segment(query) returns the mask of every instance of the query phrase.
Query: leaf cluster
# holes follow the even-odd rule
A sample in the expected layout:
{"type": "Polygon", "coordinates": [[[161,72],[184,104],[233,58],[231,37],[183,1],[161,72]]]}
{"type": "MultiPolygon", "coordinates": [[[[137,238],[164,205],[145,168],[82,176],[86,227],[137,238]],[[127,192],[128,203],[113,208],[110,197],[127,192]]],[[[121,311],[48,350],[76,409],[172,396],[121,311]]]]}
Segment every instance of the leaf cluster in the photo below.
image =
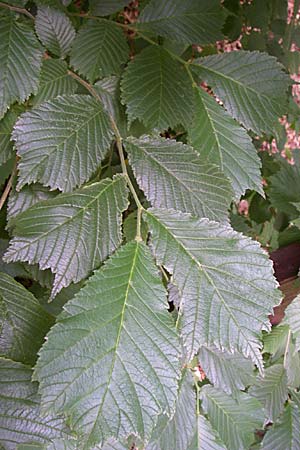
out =
{"type": "Polygon", "coordinates": [[[258,225],[286,215],[286,228],[299,226],[300,197],[289,192],[300,183],[300,164],[291,165],[277,158],[271,163],[256,151],[261,140],[279,139],[278,118],[287,114],[295,127],[300,113],[291,99],[291,78],[296,62],[289,48],[299,37],[295,6],[293,19],[287,24],[284,10],[276,0],[264,1],[263,15],[258,14],[259,1],[244,4],[231,0],[152,0],[136,2],[95,0],[76,2],[65,0],[9,0],[0,3],[0,318],[0,447],[6,450],[67,450],[94,449],[199,450],[300,449],[300,301],[299,296],[287,309],[285,322],[271,330],[269,316],[282,299],[269,257],[258,241],[272,246],[258,225]],[[241,197],[259,205],[247,219],[238,214],[236,206],[241,197]],[[241,36],[244,50],[225,52],[219,45],[241,36]],[[270,32],[283,38],[279,53],[270,32]],[[262,175],[271,183],[265,190],[262,175]],[[259,34],[259,45],[255,44],[254,32],[259,34]]]}

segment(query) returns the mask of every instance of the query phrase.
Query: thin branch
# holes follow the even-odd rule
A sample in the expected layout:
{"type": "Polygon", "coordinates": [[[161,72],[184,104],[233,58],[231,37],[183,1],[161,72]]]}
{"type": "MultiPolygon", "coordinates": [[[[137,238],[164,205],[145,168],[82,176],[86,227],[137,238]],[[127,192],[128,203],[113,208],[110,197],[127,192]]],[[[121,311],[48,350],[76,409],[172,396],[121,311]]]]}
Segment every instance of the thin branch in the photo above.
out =
{"type": "MultiPolygon", "coordinates": [[[[127,183],[138,209],[137,214],[137,222],[136,241],[142,241],[141,232],[141,217],[143,209],[144,209],[140,201],[133,185],[129,176],[127,169],[123,150],[122,139],[121,135],[114,119],[109,113],[111,124],[115,135],[117,147],[120,159],[123,174],[125,178],[127,183]]],[[[68,74],[77,81],[88,90],[95,99],[101,103],[101,98],[97,92],[92,85],[83,79],[74,72],[68,69],[68,74]]]]}
{"type": "Polygon", "coordinates": [[[14,178],[16,174],[17,168],[17,160],[16,160],[11,174],[4,190],[1,196],[0,201],[0,210],[1,210],[5,203],[11,190],[14,178]]]}
{"type": "Polygon", "coordinates": [[[17,12],[21,14],[25,15],[32,20],[35,20],[35,18],[29,11],[24,8],[19,7],[10,5],[6,3],[0,2],[0,7],[6,8],[12,11],[17,12]]]}

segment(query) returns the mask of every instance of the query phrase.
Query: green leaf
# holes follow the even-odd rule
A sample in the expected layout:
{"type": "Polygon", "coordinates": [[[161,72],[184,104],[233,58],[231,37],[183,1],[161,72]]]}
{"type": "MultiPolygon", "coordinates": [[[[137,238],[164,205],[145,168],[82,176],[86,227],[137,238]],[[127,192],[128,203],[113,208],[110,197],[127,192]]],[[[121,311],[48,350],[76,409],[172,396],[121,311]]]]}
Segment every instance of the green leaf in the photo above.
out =
{"type": "Polygon", "coordinates": [[[275,58],[264,53],[256,52],[239,51],[237,52],[232,52],[200,58],[195,61],[199,66],[194,65],[196,73],[211,86],[215,94],[223,101],[226,108],[230,114],[244,125],[247,129],[251,129],[260,135],[264,132],[271,134],[274,132],[274,126],[277,118],[286,112],[286,93],[290,83],[290,79],[288,75],[283,72],[282,68],[277,62],[275,58]]]}
{"type": "Polygon", "coordinates": [[[37,92],[41,62],[43,53],[39,43],[31,29],[23,24],[19,23],[12,17],[5,17],[0,19],[0,118],[3,117],[10,105],[15,102],[23,102],[33,93],[37,92]]]}
{"type": "Polygon", "coordinates": [[[299,351],[300,349],[300,295],[298,295],[286,309],[285,312],[285,317],[284,322],[288,324],[293,334],[293,338],[295,339],[295,351],[299,351]]]}
{"type": "Polygon", "coordinates": [[[300,412],[298,407],[294,402],[290,402],[286,407],[284,412],[279,421],[272,426],[266,434],[263,440],[262,445],[262,450],[295,450],[300,448],[300,412]]]}
{"type": "Polygon", "coordinates": [[[17,189],[21,189],[26,184],[40,182],[46,186],[64,191],[70,191],[75,187],[85,182],[95,171],[106,154],[113,137],[113,133],[108,115],[97,100],[87,95],[62,96],[47,102],[21,115],[14,128],[13,138],[16,142],[17,152],[21,159],[19,165],[19,175],[17,189]]]}
{"type": "Polygon", "coordinates": [[[275,365],[268,367],[265,371],[264,377],[259,375],[254,386],[252,386],[248,393],[259,400],[264,405],[266,413],[265,422],[266,423],[275,421],[283,410],[286,401],[288,396],[287,381],[287,377],[286,372],[282,364],[275,364],[275,365]]]}
{"type": "Polygon", "coordinates": [[[59,195],[53,199],[36,204],[19,215],[12,221],[14,237],[5,256],[5,261],[26,261],[30,264],[38,263],[41,270],[49,268],[56,275],[52,292],[52,298],[64,287],[68,286],[72,281],[77,282],[84,278],[118,247],[121,241],[121,214],[128,206],[126,183],[122,176],[117,176],[112,180],[108,179],[77,190],[72,193],[59,195]]]}
{"type": "Polygon", "coordinates": [[[18,263],[12,263],[8,264],[3,261],[3,256],[7,249],[9,244],[9,240],[7,239],[0,239],[0,272],[5,273],[11,276],[12,277],[25,277],[28,275],[23,264],[23,263],[16,262],[18,263]]]}
{"type": "Polygon", "coordinates": [[[38,36],[41,41],[46,48],[55,55],[62,57],[68,55],[71,49],[73,41],[75,37],[75,30],[69,18],[61,11],[45,6],[39,6],[35,21],[35,29],[38,36]]]}
{"type": "Polygon", "coordinates": [[[201,388],[200,397],[202,403],[202,407],[207,415],[212,426],[219,434],[221,438],[230,450],[235,450],[248,449],[255,439],[254,434],[255,430],[262,427],[263,419],[263,412],[260,404],[257,400],[242,392],[236,400],[219,390],[211,386],[207,385],[201,388]]]}
{"type": "Polygon", "coordinates": [[[4,164],[12,158],[13,158],[15,154],[14,150],[13,145],[10,140],[12,131],[17,118],[17,113],[13,110],[9,110],[0,122],[0,165],[4,164]]]}
{"type": "Polygon", "coordinates": [[[131,61],[124,73],[121,86],[123,103],[127,105],[127,110],[130,122],[137,118],[143,122],[146,127],[157,128],[160,130],[180,124],[187,125],[191,122],[193,115],[194,93],[188,74],[185,67],[172,58],[166,50],[161,47],[150,46],[146,48],[131,61]]]}
{"type": "Polygon", "coordinates": [[[64,439],[55,439],[50,442],[52,443],[42,444],[35,444],[37,443],[31,444],[32,443],[26,444],[20,444],[17,446],[17,450],[76,450],[77,448],[76,444],[76,440],[71,437],[68,436],[68,440],[64,439]]]}
{"type": "Polygon", "coordinates": [[[60,95],[75,94],[77,87],[75,80],[68,75],[67,69],[67,65],[64,61],[53,59],[48,59],[43,61],[39,86],[37,93],[33,99],[33,105],[35,106],[52,99],[60,95]]]}
{"type": "Polygon", "coordinates": [[[63,423],[62,418],[49,415],[41,415],[40,411],[39,398],[37,394],[37,383],[31,383],[32,369],[20,363],[0,358],[0,445],[3,450],[15,450],[18,444],[33,443],[48,443],[52,440],[58,438],[64,438],[69,441],[68,431],[63,423]]]}
{"type": "Polygon", "coordinates": [[[45,335],[53,323],[53,318],[42,309],[34,296],[19,283],[16,282],[13,278],[6,274],[0,272],[0,356],[13,359],[28,364],[34,364],[38,351],[43,343],[45,335]]]}
{"type": "Polygon", "coordinates": [[[25,187],[20,191],[16,191],[14,188],[10,193],[8,204],[7,215],[8,221],[15,217],[37,203],[46,200],[53,198],[57,195],[57,192],[51,191],[39,184],[33,184],[25,187]]]}
{"type": "Polygon", "coordinates": [[[209,421],[203,416],[199,415],[197,419],[197,428],[195,433],[194,438],[191,444],[186,450],[227,450],[224,443],[221,440],[217,431],[213,429],[209,421]]]}
{"type": "Polygon", "coordinates": [[[195,115],[194,122],[188,126],[190,142],[199,153],[204,158],[220,167],[225,174],[231,181],[236,199],[243,195],[247,189],[253,189],[264,195],[263,193],[260,170],[261,166],[261,162],[256,150],[250,138],[246,132],[213,98],[200,88],[196,90],[195,109],[195,115]]]}
{"type": "Polygon", "coordinates": [[[263,335],[263,343],[264,341],[263,353],[269,353],[274,356],[275,359],[283,355],[285,350],[287,340],[289,331],[289,327],[286,325],[279,325],[272,328],[271,332],[263,335]]]}
{"type": "Polygon", "coordinates": [[[295,345],[292,339],[291,339],[289,343],[288,350],[286,356],[286,363],[285,365],[287,374],[288,382],[289,387],[298,389],[300,386],[300,352],[296,352],[295,349],[295,345]]]}
{"type": "Polygon", "coordinates": [[[89,3],[91,11],[92,14],[97,15],[104,16],[109,15],[118,11],[124,8],[124,6],[128,5],[130,2],[130,0],[90,0],[89,3]]]}
{"type": "MultiPolygon", "coordinates": [[[[135,211],[129,214],[125,219],[123,223],[123,231],[126,242],[129,242],[135,239],[136,235],[137,225],[137,210],[135,210],[135,211]]],[[[147,241],[148,230],[147,225],[142,219],[141,224],[141,235],[144,241],[147,241]]]]}
{"type": "Polygon", "coordinates": [[[148,32],[162,36],[183,43],[204,45],[213,43],[217,40],[222,40],[223,36],[221,31],[224,22],[225,16],[218,0],[187,0],[183,1],[179,0],[152,0],[146,6],[140,15],[136,27],[139,30],[148,32]]]}
{"type": "Polygon", "coordinates": [[[189,212],[198,217],[205,217],[219,221],[226,221],[228,217],[228,210],[232,196],[230,184],[217,167],[201,161],[194,149],[177,141],[158,137],[143,136],[139,139],[129,138],[124,144],[137,181],[140,187],[145,193],[152,205],[156,207],[171,208],[184,212],[189,212]]]}
{"type": "Polygon", "coordinates": [[[229,394],[235,394],[238,390],[243,390],[254,381],[253,368],[252,362],[245,358],[239,353],[230,353],[226,351],[219,350],[218,348],[212,346],[210,347],[202,346],[199,351],[199,361],[202,368],[207,376],[214,385],[229,394]]]}
{"type": "Polygon", "coordinates": [[[96,79],[105,77],[114,74],[119,74],[121,65],[127,61],[129,56],[129,49],[123,32],[114,22],[102,20],[92,21],[92,20],[80,29],[73,44],[70,62],[73,67],[81,74],[87,77],[89,81],[93,83],[96,79]]]}
{"type": "Polygon", "coordinates": [[[104,107],[107,112],[115,121],[122,136],[126,136],[128,134],[127,127],[127,120],[125,111],[125,107],[121,104],[120,99],[119,78],[115,76],[111,76],[98,81],[94,86],[94,88],[98,93],[104,107]]]}
{"type": "Polygon", "coordinates": [[[158,414],[164,412],[169,416],[174,412],[179,372],[179,345],[172,318],[168,314],[166,306],[166,292],[160,280],[149,250],[143,243],[132,242],[123,247],[99,270],[91,277],[84,288],[69,302],[65,305],[65,311],[59,316],[58,321],[48,335],[48,339],[41,352],[35,371],[35,378],[39,379],[43,409],[63,412],[68,416],[71,426],[82,436],[86,447],[102,444],[109,437],[122,439],[132,433],[139,435],[143,439],[147,439],[156,423],[158,414]]]}
{"type": "Polygon", "coordinates": [[[275,290],[277,283],[273,276],[272,264],[258,243],[236,232],[229,227],[206,219],[197,220],[186,214],[172,211],[151,209],[144,213],[151,232],[153,250],[159,264],[163,265],[173,277],[175,283],[181,291],[183,308],[182,329],[183,340],[190,357],[203,345],[209,346],[214,345],[221,349],[226,349],[231,352],[237,351],[252,359],[255,364],[262,370],[261,345],[261,331],[271,329],[268,316],[272,311],[273,306],[280,302],[280,293],[275,290]]]}
{"type": "Polygon", "coordinates": [[[187,450],[193,439],[196,427],[196,400],[195,393],[193,389],[193,380],[189,371],[183,374],[181,381],[180,381],[175,413],[171,420],[167,423],[167,419],[164,415],[159,419],[158,426],[155,430],[150,442],[146,447],[146,450],[187,450]]]}
{"type": "Polygon", "coordinates": [[[295,204],[300,202],[300,150],[298,149],[293,151],[294,165],[289,164],[289,162],[280,157],[280,170],[269,178],[270,184],[268,192],[272,206],[287,214],[293,219],[298,218],[299,216],[299,211],[295,204]]]}

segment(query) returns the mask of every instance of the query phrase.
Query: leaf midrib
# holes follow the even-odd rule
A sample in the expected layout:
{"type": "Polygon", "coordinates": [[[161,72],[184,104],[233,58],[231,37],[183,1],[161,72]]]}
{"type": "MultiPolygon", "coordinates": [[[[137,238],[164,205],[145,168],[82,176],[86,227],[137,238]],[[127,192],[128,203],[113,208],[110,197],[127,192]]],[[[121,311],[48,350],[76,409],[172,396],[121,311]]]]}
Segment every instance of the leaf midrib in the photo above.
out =
{"type": "Polygon", "coordinates": [[[245,340],[248,344],[251,349],[252,349],[253,355],[256,355],[256,351],[252,347],[252,342],[250,342],[248,337],[245,335],[236,318],[233,314],[230,307],[227,304],[225,300],[221,294],[218,288],[213,281],[205,269],[205,266],[200,263],[189,250],[185,248],[181,242],[177,239],[164,223],[159,220],[156,216],[150,213],[149,210],[146,210],[146,214],[149,214],[159,225],[163,227],[167,234],[171,235],[171,236],[179,245],[182,250],[186,253],[188,257],[194,261],[194,263],[198,266],[199,270],[203,272],[211,286],[214,288],[219,298],[238,329],[244,337],[245,340]]]}
{"type": "Polygon", "coordinates": [[[94,424],[92,428],[87,437],[86,441],[88,445],[88,443],[92,434],[94,431],[98,421],[104,405],[107,394],[109,391],[117,356],[117,351],[120,341],[121,334],[123,330],[124,318],[127,306],[129,292],[131,288],[131,284],[136,264],[139,249],[139,245],[136,241],[135,245],[135,249],[132,261],[132,264],[129,275],[125,294],[124,297],[124,301],[122,309],[120,316],[120,323],[118,332],[116,342],[114,349],[114,354],[109,375],[107,381],[107,386],[103,395],[101,404],[99,405],[98,410],[97,416],[94,420],[94,424]]]}
{"type": "MultiPolygon", "coordinates": [[[[71,217],[70,216],[67,220],[48,231],[38,236],[36,239],[32,240],[22,247],[22,249],[23,249],[31,245],[42,238],[47,236],[51,233],[54,232],[61,227],[64,226],[71,221],[72,221],[79,215],[85,212],[90,206],[92,204],[99,199],[99,197],[107,191],[114,183],[118,182],[123,179],[123,175],[120,175],[110,181],[112,182],[106,186],[105,187],[105,188],[101,190],[97,196],[95,197],[71,217]]],[[[19,250],[15,251],[18,252],[19,250]]],[[[18,235],[15,236],[18,237],[18,235]]],[[[48,201],[47,199],[46,202],[48,201]]],[[[69,206],[71,205],[66,205],[69,206]]]]}
{"type": "MultiPolygon", "coordinates": [[[[193,62],[189,64],[194,67],[197,68],[201,67],[200,68],[205,71],[205,70],[212,73],[217,76],[222,78],[222,77],[232,83],[236,84],[239,88],[243,90],[252,92],[256,96],[260,96],[267,100],[269,102],[276,105],[277,104],[274,98],[270,97],[269,95],[265,95],[261,92],[258,92],[254,89],[248,85],[244,84],[243,84],[239,81],[221,72],[219,72],[215,70],[200,63],[195,63],[193,62]]],[[[219,87],[218,85],[217,88],[219,87]]]]}

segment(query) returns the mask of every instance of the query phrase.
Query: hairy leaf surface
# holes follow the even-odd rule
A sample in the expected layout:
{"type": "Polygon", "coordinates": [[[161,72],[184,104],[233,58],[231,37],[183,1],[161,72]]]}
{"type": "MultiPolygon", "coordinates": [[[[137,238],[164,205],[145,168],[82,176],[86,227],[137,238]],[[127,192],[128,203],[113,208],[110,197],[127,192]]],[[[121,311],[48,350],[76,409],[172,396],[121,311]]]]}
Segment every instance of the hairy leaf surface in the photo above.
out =
{"type": "Polygon", "coordinates": [[[18,22],[12,17],[7,16],[0,19],[0,118],[3,116],[10,105],[15,102],[23,102],[33,93],[37,92],[42,56],[41,46],[31,29],[24,25],[18,22]]]}
{"type": "Polygon", "coordinates": [[[238,200],[247,189],[253,189],[262,194],[263,194],[260,170],[261,166],[261,162],[253,145],[250,138],[246,132],[213,98],[200,88],[196,90],[195,107],[195,114],[194,121],[189,127],[189,140],[194,147],[200,154],[200,156],[217,165],[231,181],[235,196],[238,200]]]}
{"type": "Polygon", "coordinates": [[[263,338],[264,345],[263,350],[264,353],[270,353],[275,359],[283,355],[285,350],[287,340],[289,332],[289,325],[278,325],[280,326],[273,327],[270,333],[264,335],[263,338]]]}
{"type": "Polygon", "coordinates": [[[117,248],[121,241],[121,214],[127,207],[128,202],[125,179],[121,176],[117,176],[112,180],[108,179],[77,190],[72,193],[59,195],[53,199],[38,203],[17,216],[12,222],[14,236],[5,257],[6,261],[26,261],[31,264],[38,263],[41,270],[49,268],[56,275],[52,292],[53,297],[63,288],[86,277],[110,254],[117,248]]]}
{"type": "Polygon", "coordinates": [[[17,118],[17,113],[13,110],[9,110],[0,122],[0,166],[10,160],[14,155],[14,150],[12,142],[10,141],[12,130],[17,118]]]}
{"type": "Polygon", "coordinates": [[[41,415],[40,411],[39,398],[37,394],[37,383],[31,383],[32,369],[18,362],[0,358],[0,384],[1,388],[0,399],[0,444],[2,449],[9,450],[15,450],[18,444],[33,443],[50,443],[51,439],[62,438],[69,439],[68,432],[63,422],[62,418],[49,415],[41,415]]]}
{"type": "Polygon", "coordinates": [[[227,450],[227,448],[221,440],[219,435],[217,431],[213,429],[209,421],[203,416],[199,415],[197,418],[197,428],[193,440],[191,444],[187,450],[227,450]]]}
{"type": "Polygon", "coordinates": [[[248,386],[254,381],[253,368],[251,361],[245,358],[240,353],[231,353],[226,351],[222,351],[215,347],[211,346],[210,347],[202,346],[199,351],[199,361],[202,368],[207,376],[214,385],[216,387],[221,389],[228,394],[233,394],[240,390],[244,390],[248,386]]]}
{"type": "Polygon", "coordinates": [[[172,319],[168,314],[166,307],[166,292],[160,280],[149,250],[143,243],[132,242],[123,247],[99,270],[95,272],[86,285],[65,307],[65,311],[58,317],[58,322],[48,335],[48,340],[42,349],[36,368],[35,377],[39,380],[43,409],[66,413],[70,418],[71,425],[80,435],[84,434],[85,445],[90,447],[102,443],[109,437],[124,438],[128,435],[128,430],[144,439],[149,437],[160,413],[172,414],[175,404],[179,366],[178,341],[172,319]]]}
{"type": "Polygon", "coordinates": [[[206,219],[198,220],[187,214],[164,210],[153,209],[145,211],[145,216],[152,234],[152,247],[157,259],[173,276],[175,282],[181,291],[183,304],[182,335],[190,356],[197,352],[201,345],[212,345],[232,351],[236,350],[248,357],[262,370],[262,366],[260,334],[263,329],[267,330],[271,327],[267,316],[272,312],[272,307],[280,301],[280,293],[275,291],[277,284],[273,276],[272,266],[266,254],[262,251],[257,243],[232,230],[229,226],[217,224],[206,219]]]}
{"type": "Polygon", "coordinates": [[[127,151],[129,155],[129,161],[132,166],[139,185],[153,206],[174,209],[190,213],[199,217],[206,217],[218,221],[227,220],[229,207],[232,196],[230,185],[220,170],[215,166],[202,162],[192,147],[183,144],[174,140],[144,136],[138,139],[129,138],[125,145],[127,151]]]}
{"type": "Polygon", "coordinates": [[[280,160],[280,169],[273,175],[269,178],[270,184],[268,192],[272,206],[289,215],[291,219],[295,219],[299,217],[299,210],[297,205],[300,201],[300,149],[294,149],[293,154],[294,164],[292,165],[287,161],[282,158],[280,160]]]}
{"type": "Polygon", "coordinates": [[[196,426],[196,400],[195,393],[193,390],[193,380],[190,372],[185,372],[180,382],[175,414],[169,422],[167,422],[167,417],[163,416],[159,419],[158,426],[153,435],[150,443],[147,445],[146,450],[187,450],[189,447],[194,437],[196,426]]]}
{"type": "Polygon", "coordinates": [[[261,405],[257,400],[242,392],[236,400],[221,391],[211,386],[207,385],[201,389],[200,396],[202,402],[201,404],[204,411],[208,416],[213,427],[219,434],[221,438],[230,450],[235,450],[248,449],[255,439],[254,434],[255,430],[262,427],[263,419],[263,413],[261,405]]]}
{"type": "Polygon", "coordinates": [[[87,77],[93,84],[96,79],[119,73],[121,65],[127,61],[129,53],[129,49],[124,35],[122,30],[120,30],[114,22],[105,21],[96,20],[98,21],[89,21],[85,26],[81,28],[75,40],[72,48],[70,61],[72,66],[81,74],[87,77]]]}
{"type": "Polygon", "coordinates": [[[262,450],[295,450],[300,448],[300,411],[298,406],[294,402],[290,402],[286,407],[283,413],[278,422],[274,424],[266,434],[263,440],[262,445],[262,450]]]}
{"type": "Polygon", "coordinates": [[[232,116],[243,124],[247,129],[251,129],[259,134],[266,132],[272,134],[277,119],[285,112],[286,104],[286,94],[290,81],[289,77],[283,72],[282,68],[277,62],[275,58],[260,52],[255,52],[239,51],[210,56],[195,60],[199,64],[196,69],[196,73],[211,86],[215,94],[223,101],[226,108],[232,116]]]}
{"type": "Polygon", "coordinates": [[[14,128],[13,138],[16,142],[17,152],[21,159],[19,165],[19,175],[17,188],[21,189],[25,184],[40,182],[46,186],[63,191],[69,191],[86,181],[96,169],[106,154],[113,137],[113,133],[108,115],[97,100],[87,95],[62,96],[47,102],[21,115],[14,128]]]}
{"type": "Polygon", "coordinates": [[[167,51],[161,47],[150,46],[137,55],[128,65],[127,69],[125,70],[122,82],[122,97],[123,101],[127,106],[127,110],[130,121],[138,118],[147,126],[161,130],[180,124],[187,125],[192,120],[193,112],[194,92],[188,75],[184,67],[169,55],[167,51]]]}
{"type": "Polygon", "coordinates": [[[284,404],[288,396],[286,372],[282,364],[277,364],[267,368],[265,371],[264,377],[258,376],[255,385],[250,389],[249,393],[260,401],[264,405],[266,412],[266,416],[265,423],[274,422],[283,410],[284,404]]]}
{"type": "Polygon", "coordinates": [[[298,295],[286,309],[285,312],[285,323],[288,323],[291,330],[293,334],[293,336],[295,340],[295,350],[298,351],[300,350],[300,296],[298,295]]]}
{"type": "Polygon", "coordinates": [[[179,0],[151,0],[142,12],[136,25],[137,29],[142,31],[146,31],[166,37],[170,39],[188,44],[196,44],[203,45],[212,43],[223,38],[221,31],[225,17],[218,0],[187,0],[183,1],[179,0]]]}
{"type": "Polygon", "coordinates": [[[61,57],[65,57],[70,52],[73,41],[75,37],[75,30],[69,18],[61,11],[45,6],[39,6],[35,22],[35,28],[38,36],[44,46],[54,54],[61,57]]]}
{"type": "Polygon", "coordinates": [[[7,210],[7,214],[8,222],[14,217],[23,212],[32,206],[41,201],[47,200],[53,198],[57,195],[57,191],[51,191],[47,188],[39,184],[33,184],[28,186],[24,186],[19,192],[13,189],[10,193],[7,210]]]}
{"type": "Polygon", "coordinates": [[[0,273],[0,355],[27,364],[32,364],[35,362],[37,353],[43,343],[45,335],[54,322],[53,318],[43,310],[33,295],[20,284],[7,274],[0,273]]]}
{"type": "Polygon", "coordinates": [[[77,88],[77,84],[74,79],[69,76],[67,70],[67,65],[64,61],[53,59],[48,59],[43,62],[41,72],[39,87],[37,92],[33,99],[33,103],[35,106],[40,104],[44,102],[55,98],[60,95],[66,95],[75,93],[77,88]]]}

